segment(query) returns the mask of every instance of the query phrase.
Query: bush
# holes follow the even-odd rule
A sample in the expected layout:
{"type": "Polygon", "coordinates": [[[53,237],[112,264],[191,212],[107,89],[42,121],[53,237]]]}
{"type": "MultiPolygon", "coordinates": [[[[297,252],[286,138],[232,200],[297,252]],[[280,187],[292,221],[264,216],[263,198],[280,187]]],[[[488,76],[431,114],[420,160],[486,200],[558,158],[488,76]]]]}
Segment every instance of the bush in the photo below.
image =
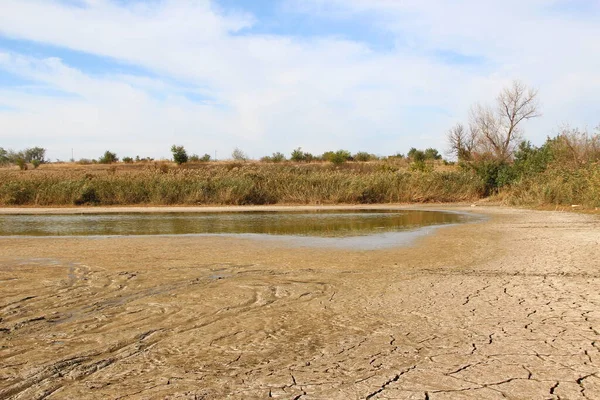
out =
{"type": "Polygon", "coordinates": [[[300,162],[310,162],[315,160],[317,158],[312,154],[307,152],[303,152],[301,147],[298,147],[298,148],[292,151],[290,159],[291,161],[300,162]]]}
{"type": "Polygon", "coordinates": [[[123,157],[122,161],[125,163],[133,163],[134,161],[132,157],[123,157]]]}
{"type": "Polygon", "coordinates": [[[353,157],[354,162],[355,161],[362,162],[367,162],[373,160],[377,160],[378,157],[376,155],[365,152],[357,152],[353,157]]]}
{"type": "Polygon", "coordinates": [[[0,165],[4,165],[9,163],[10,161],[8,155],[8,151],[1,147],[0,148],[0,165]]]}
{"type": "Polygon", "coordinates": [[[17,158],[16,161],[16,163],[20,170],[27,170],[28,168],[26,161],[22,158],[17,158]]]}
{"type": "Polygon", "coordinates": [[[328,161],[333,163],[334,164],[338,165],[343,163],[352,159],[350,151],[342,150],[335,151],[337,152],[329,151],[324,153],[321,158],[325,161],[328,161]]]}
{"type": "Polygon", "coordinates": [[[32,147],[34,148],[29,148],[23,151],[25,161],[31,163],[32,163],[37,160],[38,164],[38,165],[45,162],[45,157],[46,149],[39,147],[32,147]]]}
{"type": "Polygon", "coordinates": [[[424,152],[425,159],[430,160],[441,160],[442,158],[437,149],[431,148],[427,148],[424,152]]]}
{"type": "Polygon", "coordinates": [[[100,200],[97,193],[95,188],[90,186],[84,186],[81,191],[79,196],[74,200],[74,205],[96,205],[100,203],[100,200]]]}
{"type": "Polygon", "coordinates": [[[261,158],[262,163],[263,162],[267,162],[278,163],[285,161],[286,159],[284,154],[279,152],[275,152],[277,153],[273,153],[272,156],[266,156],[261,158]]]}
{"type": "Polygon", "coordinates": [[[483,183],[483,191],[482,196],[489,196],[498,193],[499,189],[508,184],[514,180],[513,172],[510,165],[504,161],[491,158],[486,158],[470,163],[461,163],[460,165],[464,168],[469,168],[473,170],[483,183]]]}
{"type": "Polygon", "coordinates": [[[31,161],[32,165],[33,165],[34,169],[36,169],[40,166],[42,162],[40,160],[36,159],[35,159],[31,161]]]}
{"type": "Polygon", "coordinates": [[[102,157],[99,158],[99,163],[104,164],[111,164],[117,162],[118,162],[119,159],[116,154],[107,150],[102,157]]]}
{"type": "Polygon", "coordinates": [[[173,158],[176,164],[180,165],[188,162],[188,156],[186,151],[184,147],[182,146],[173,145],[171,148],[171,151],[173,155],[173,158]]]}

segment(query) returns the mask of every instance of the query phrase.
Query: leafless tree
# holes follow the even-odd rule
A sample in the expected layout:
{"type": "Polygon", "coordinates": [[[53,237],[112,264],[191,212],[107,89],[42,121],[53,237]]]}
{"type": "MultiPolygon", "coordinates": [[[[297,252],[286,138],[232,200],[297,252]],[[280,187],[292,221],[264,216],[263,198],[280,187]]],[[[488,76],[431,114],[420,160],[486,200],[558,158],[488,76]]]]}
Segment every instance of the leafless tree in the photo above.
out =
{"type": "Polygon", "coordinates": [[[449,130],[447,134],[447,139],[450,144],[450,149],[449,153],[456,156],[459,161],[469,161],[475,148],[477,133],[471,129],[467,130],[463,124],[457,123],[454,127],[449,130]]]}
{"type": "Polygon", "coordinates": [[[523,137],[521,128],[522,122],[540,116],[537,98],[538,91],[528,87],[520,81],[514,81],[511,86],[504,89],[497,97],[495,107],[478,104],[472,107],[469,118],[469,131],[468,136],[461,124],[454,127],[448,135],[451,152],[461,159],[461,155],[477,153],[478,154],[489,154],[500,160],[505,160],[511,157],[516,147],[523,137]],[[465,143],[471,144],[471,149],[466,148],[465,143]],[[467,137],[472,141],[465,141],[467,137]],[[460,134],[457,130],[460,126],[460,134]]]}

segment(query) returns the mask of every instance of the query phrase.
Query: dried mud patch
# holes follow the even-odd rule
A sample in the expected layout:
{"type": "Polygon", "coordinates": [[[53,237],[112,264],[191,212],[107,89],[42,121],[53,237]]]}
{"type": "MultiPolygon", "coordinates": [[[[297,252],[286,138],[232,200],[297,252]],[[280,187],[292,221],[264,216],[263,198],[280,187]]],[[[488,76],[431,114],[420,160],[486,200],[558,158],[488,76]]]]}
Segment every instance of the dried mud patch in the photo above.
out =
{"type": "Polygon", "coordinates": [[[477,209],[491,218],[486,222],[445,228],[409,247],[374,251],[356,251],[287,248],[281,244],[245,239],[202,237],[75,239],[0,239],[0,398],[28,399],[55,398],[157,398],[414,399],[508,398],[521,399],[600,399],[600,220],[594,216],[497,208],[477,209]]]}

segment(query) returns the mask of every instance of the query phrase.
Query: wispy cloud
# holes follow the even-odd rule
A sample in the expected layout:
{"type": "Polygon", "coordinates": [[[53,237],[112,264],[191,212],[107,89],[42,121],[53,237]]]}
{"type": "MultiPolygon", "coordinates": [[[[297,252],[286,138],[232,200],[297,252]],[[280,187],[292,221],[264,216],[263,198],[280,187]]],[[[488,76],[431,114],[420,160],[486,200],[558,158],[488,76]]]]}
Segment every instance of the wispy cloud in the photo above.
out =
{"type": "Polygon", "coordinates": [[[434,146],[442,149],[445,130],[455,121],[464,117],[471,102],[491,100],[502,86],[516,77],[540,88],[545,118],[529,125],[529,136],[540,141],[557,123],[596,124],[597,95],[600,84],[599,26],[588,15],[598,10],[571,6],[567,17],[554,11],[568,5],[564,2],[506,0],[502,2],[463,0],[459,3],[379,0],[284,0],[277,2],[254,2],[250,9],[246,2],[197,0],[131,1],[101,0],[62,1],[36,0],[3,0],[0,29],[0,121],[3,127],[0,138],[6,146],[46,145],[54,158],[68,158],[73,146],[81,157],[96,157],[109,147],[123,155],[167,156],[171,144],[180,143],[197,153],[218,151],[222,156],[238,145],[255,157],[275,151],[289,151],[298,146],[316,152],[341,147],[387,154],[414,146],[434,146]]]}

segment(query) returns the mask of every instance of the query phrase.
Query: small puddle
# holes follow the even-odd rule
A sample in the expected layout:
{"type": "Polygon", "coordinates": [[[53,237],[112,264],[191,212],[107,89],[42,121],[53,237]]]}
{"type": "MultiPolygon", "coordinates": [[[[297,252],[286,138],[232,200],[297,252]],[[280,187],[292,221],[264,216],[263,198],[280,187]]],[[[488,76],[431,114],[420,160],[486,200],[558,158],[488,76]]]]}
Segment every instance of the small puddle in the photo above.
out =
{"type": "Polygon", "coordinates": [[[437,227],[473,221],[476,217],[465,213],[416,210],[380,210],[321,211],[277,212],[166,213],[130,214],[41,215],[0,215],[0,236],[59,237],[85,236],[92,237],[167,235],[229,235],[265,238],[273,240],[286,240],[291,244],[313,247],[338,247],[362,249],[372,249],[406,244],[415,238],[429,233],[437,227]]]}

